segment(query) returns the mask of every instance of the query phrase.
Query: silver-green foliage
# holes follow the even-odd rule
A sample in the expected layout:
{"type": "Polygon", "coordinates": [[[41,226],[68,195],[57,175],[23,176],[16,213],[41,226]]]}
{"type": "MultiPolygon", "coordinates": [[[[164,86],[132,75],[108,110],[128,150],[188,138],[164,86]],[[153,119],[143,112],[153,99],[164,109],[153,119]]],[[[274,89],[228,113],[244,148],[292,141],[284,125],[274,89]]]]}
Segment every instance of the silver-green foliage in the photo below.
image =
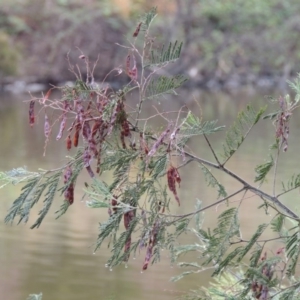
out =
{"type": "MultiPolygon", "coordinates": [[[[162,102],[164,94],[178,94],[174,91],[185,82],[186,78],[180,75],[169,77],[159,75],[160,70],[180,57],[182,44],[172,43],[156,52],[152,50],[153,39],[149,37],[149,31],[157,11],[153,9],[141,18],[140,32],[134,39],[142,39],[143,46],[140,50],[134,43],[128,49],[129,57],[140,58],[140,74],[128,64],[126,71],[131,81],[117,92],[111,87],[105,90],[94,83],[84,82],[79,75],[74,87],[61,88],[62,98],[56,103],[58,108],[64,103],[76,107],[70,114],[82,140],[75,157],[68,157],[65,164],[53,170],[30,172],[23,168],[0,173],[1,187],[10,184],[24,183],[22,191],[10,208],[5,219],[6,224],[15,220],[27,222],[32,208],[40,199],[44,199],[38,218],[31,228],[38,228],[48,213],[54,201],[61,201],[61,207],[56,213],[57,218],[69,211],[73,200],[68,193],[75,188],[78,177],[86,170],[92,179],[86,183],[85,193],[87,207],[108,210],[108,218],[100,220],[99,233],[95,243],[95,251],[104,245],[111,249],[111,255],[107,263],[110,268],[128,261],[130,256],[142,253],[146,256],[142,268],[147,269],[149,265],[161,259],[161,250],[168,249],[172,263],[185,253],[195,252],[199,255],[192,261],[178,263],[181,268],[189,268],[173,280],[177,280],[189,274],[196,274],[210,270],[216,281],[207,288],[187,296],[188,299],[297,299],[300,284],[297,276],[300,251],[299,215],[283,203],[282,196],[300,186],[299,174],[294,175],[283,184],[283,192],[276,194],[276,187],[279,175],[278,162],[281,146],[287,144],[288,122],[292,115],[293,110],[297,108],[299,79],[292,87],[297,93],[295,100],[288,97],[280,98],[275,113],[268,114],[266,120],[274,122],[276,149],[268,149],[271,160],[254,168],[256,175],[253,180],[258,186],[238,176],[239,168],[228,169],[227,162],[246,141],[248,136],[265,111],[266,107],[256,110],[249,104],[240,114],[224,136],[220,131],[225,127],[217,125],[217,121],[204,121],[189,110],[181,109],[174,118],[158,113],[153,118],[162,117],[166,124],[161,128],[150,128],[147,119],[140,118],[145,102],[155,98],[162,102]],[[184,205],[188,201],[194,201],[179,193],[182,168],[188,168],[191,162],[196,162],[204,175],[207,185],[217,190],[216,199],[205,199],[197,200],[195,209],[186,213],[174,213],[171,203],[184,205]],[[266,214],[264,223],[260,224],[254,219],[252,233],[245,237],[243,233],[245,225],[242,214],[243,205],[253,206],[252,197],[256,197],[263,203],[257,209],[257,213],[266,214]],[[212,162],[193,153],[191,139],[203,139],[213,158],[212,162]],[[216,132],[223,141],[223,162],[219,158],[209,138],[216,132]],[[130,97],[133,90],[138,91],[139,101],[135,110],[131,107],[125,110],[125,97],[130,97]],[[195,237],[195,244],[179,246],[178,237],[184,233],[192,233],[195,237]],[[214,227],[208,227],[203,211],[216,207],[214,227]],[[93,135],[85,126],[91,119],[94,126],[99,122],[98,134],[93,135]],[[270,176],[273,186],[271,194],[265,191],[263,186],[270,176]],[[220,173],[237,182],[238,189],[228,181],[217,179],[220,173]],[[72,174],[67,178],[67,171],[72,169],[72,174]],[[99,150],[92,152],[96,144],[99,150]],[[65,200],[56,200],[64,195],[65,200]],[[82,113],[87,105],[88,111],[82,113]],[[98,170],[95,175],[95,164],[98,170]],[[270,170],[274,167],[272,176],[270,170]]],[[[48,100],[43,97],[39,100],[41,105],[48,100]]]]}

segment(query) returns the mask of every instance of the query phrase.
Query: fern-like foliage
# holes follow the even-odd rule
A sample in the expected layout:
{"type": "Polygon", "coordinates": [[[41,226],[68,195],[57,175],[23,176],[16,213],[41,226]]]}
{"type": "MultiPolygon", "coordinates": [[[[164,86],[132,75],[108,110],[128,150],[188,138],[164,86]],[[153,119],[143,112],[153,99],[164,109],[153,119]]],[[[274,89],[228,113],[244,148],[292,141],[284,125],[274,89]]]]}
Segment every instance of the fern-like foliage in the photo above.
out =
{"type": "Polygon", "coordinates": [[[271,225],[271,229],[275,232],[281,235],[282,237],[283,233],[283,229],[285,221],[285,216],[280,214],[279,214],[272,220],[271,225]]]}
{"type": "Polygon", "coordinates": [[[27,184],[22,188],[22,192],[20,196],[13,202],[12,206],[9,210],[7,215],[5,218],[5,223],[12,223],[16,216],[20,215],[20,219],[19,223],[23,218],[28,219],[28,218],[23,212],[23,206],[25,205],[26,201],[31,203],[31,200],[28,200],[31,194],[33,194],[40,179],[40,178],[41,177],[37,176],[34,178],[29,180],[27,184]]]}
{"type": "Polygon", "coordinates": [[[179,135],[179,141],[178,143],[180,147],[182,147],[187,143],[190,138],[200,135],[209,135],[216,132],[220,131],[224,129],[224,126],[217,126],[217,120],[209,121],[203,121],[199,118],[190,112],[189,112],[182,125],[179,135]]]}
{"type": "Polygon", "coordinates": [[[218,189],[218,198],[221,197],[227,197],[227,194],[223,185],[221,184],[220,183],[212,173],[204,164],[200,164],[201,169],[204,175],[207,182],[208,186],[217,187],[218,189]]]}
{"type": "Polygon", "coordinates": [[[294,174],[288,181],[287,183],[282,182],[282,186],[283,190],[285,193],[292,190],[297,188],[300,187],[300,174],[294,174]]]}
{"type": "Polygon", "coordinates": [[[143,16],[141,20],[142,24],[142,29],[147,30],[148,30],[152,22],[157,15],[157,9],[158,8],[154,7],[152,9],[143,16]]]}
{"type": "Polygon", "coordinates": [[[44,201],[44,205],[42,209],[39,213],[39,217],[36,221],[31,227],[31,229],[36,228],[38,228],[41,224],[44,218],[47,214],[51,206],[55,196],[55,194],[58,188],[59,182],[61,178],[62,172],[58,172],[46,179],[47,188],[48,188],[47,192],[46,192],[44,201]]]}
{"type": "Polygon", "coordinates": [[[286,244],[286,248],[287,256],[289,259],[289,264],[287,270],[287,274],[289,277],[294,275],[296,270],[296,266],[297,266],[300,253],[300,233],[298,229],[296,232],[289,237],[286,244]]]}
{"type": "Polygon", "coordinates": [[[245,111],[239,112],[237,119],[231,128],[227,131],[225,143],[223,146],[223,156],[226,162],[238,149],[241,145],[252,128],[259,120],[262,115],[265,111],[267,107],[262,107],[258,112],[250,105],[248,105],[245,111]]]}
{"type": "Polygon", "coordinates": [[[178,44],[177,40],[174,44],[170,42],[168,47],[166,50],[164,45],[159,51],[151,51],[149,61],[146,63],[145,68],[148,67],[157,67],[162,66],[168,63],[176,61],[180,56],[183,43],[178,44]]]}
{"type": "Polygon", "coordinates": [[[146,94],[146,98],[149,99],[153,99],[161,97],[163,95],[169,94],[173,94],[177,95],[176,94],[175,88],[176,89],[183,85],[183,83],[187,81],[187,77],[186,77],[182,75],[176,75],[178,76],[169,77],[165,76],[161,76],[152,80],[147,87],[146,94]]]}
{"type": "Polygon", "coordinates": [[[239,231],[238,210],[235,208],[230,208],[221,213],[218,218],[218,223],[216,228],[214,229],[212,234],[209,232],[205,234],[205,238],[209,240],[208,246],[202,256],[207,257],[204,264],[207,264],[213,261],[218,264],[230,245],[230,242],[233,237],[239,236],[239,231]]]}
{"type": "Polygon", "coordinates": [[[274,165],[274,161],[272,156],[271,155],[270,160],[263,164],[259,165],[255,168],[255,172],[257,173],[254,181],[257,182],[261,182],[261,183],[265,181],[267,175],[273,166],[274,165]]]}
{"type": "Polygon", "coordinates": [[[257,229],[256,231],[251,238],[245,247],[244,246],[240,252],[239,250],[238,258],[237,262],[241,262],[243,258],[244,258],[254,245],[257,241],[258,239],[267,227],[269,225],[265,224],[260,224],[257,229]]]}

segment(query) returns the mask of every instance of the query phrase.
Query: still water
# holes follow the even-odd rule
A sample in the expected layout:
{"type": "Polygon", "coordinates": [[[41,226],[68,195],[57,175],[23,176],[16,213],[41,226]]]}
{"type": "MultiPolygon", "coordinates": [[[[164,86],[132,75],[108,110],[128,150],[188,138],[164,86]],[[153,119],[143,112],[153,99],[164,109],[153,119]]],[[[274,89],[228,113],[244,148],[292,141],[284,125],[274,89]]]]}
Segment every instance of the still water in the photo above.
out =
{"type": "MultiPolygon", "coordinates": [[[[163,252],[162,261],[141,274],[141,269],[145,252],[130,261],[127,268],[123,265],[110,270],[104,266],[111,251],[104,246],[93,255],[93,248],[98,232],[98,223],[107,219],[107,210],[90,209],[81,201],[83,182],[89,178],[83,174],[76,188],[76,201],[64,216],[55,221],[55,211],[60,207],[62,199],[58,198],[40,228],[32,230],[28,227],[35,221],[42,204],[33,210],[28,224],[15,225],[5,225],[3,220],[12,202],[19,195],[20,187],[6,187],[0,191],[0,299],[15,300],[25,300],[29,294],[43,292],[43,300],[87,300],[142,299],[147,300],[154,299],[169,300],[180,296],[190,289],[208,284],[210,272],[206,272],[188,277],[176,283],[169,282],[170,277],[178,274],[183,270],[170,265],[167,251],[163,252]]],[[[28,124],[28,103],[24,104],[23,100],[28,100],[28,95],[17,96],[13,95],[0,95],[0,151],[1,155],[0,172],[25,165],[31,171],[39,169],[54,169],[65,161],[65,146],[63,141],[58,143],[53,139],[47,148],[47,155],[43,157],[44,138],[43,125],[30,128],[28,124]]],[[[239,111],[252,101],[257,105],[267,103],[264,94],[249,94],[241,92],[231,95],[214,93],[210,94],[199,91],[190,92],[184,91],[179,96],[163,99],[160,104],[156,102],[146,103],[148,115],[155,112],[153,104],[160,110],[178,110],[184,103],[204,120],[218,119],[220,124],[230,125],[239,111]]],[[[231,169],[245,179],[253,182],[255,166],[268,158],[268,148],[272,144],[274,128],[270,122],[263,121],[253,131],[248,140],[228,164],[231,169]]],[[[206,187],[204,178],[200,170],[196,164],[181,170],[182,184],[179,193],[182,204],[180,208],[172,207],[176,213],[187,213],[194,209],[196,198],[203,200],[203,205],[207,205],[216,200],[216,191],[206,187]]],[[[299,170],[299,164],[297,144],[300,131],[300,119],[296,115],[291,124],[288,152],[283,163],[279,162],[279,180],[299,170]]],[[[259,199],[250,198],[243,202],[241,209],[241,220],[244,237],[253,229],[253,220],[262,220],[271,218],[262,212],[258,215],[256,208],[260,204],[259,199]]],[[[214,159],[202,138],[193,141],[189,146],[196,153],[207,159],[214,159]]],[[[240,187],[236,182],[222,174],[216,173],[217,178],[227,187],[227,193],[233,192],[240,187]]],[[[216,210],[220,211],[227,207],[223,205],[206,212],[204,227],[214,226],[216,210]]],[[[222,132],[210,137],[212,144],[220,150],[224,136],[222,132]]],[[[198,241],[192,236],[185,235],[181,238],[180,243],[194,243],[198,241]]],[[[296,199],[292,195],[283,201],[293,207],[296,199]]],[[[270,192],[270,183],[263,189],[270,192]]],[[[133,105],[134,100],[129,100],[128,104],[133,105]]]]}

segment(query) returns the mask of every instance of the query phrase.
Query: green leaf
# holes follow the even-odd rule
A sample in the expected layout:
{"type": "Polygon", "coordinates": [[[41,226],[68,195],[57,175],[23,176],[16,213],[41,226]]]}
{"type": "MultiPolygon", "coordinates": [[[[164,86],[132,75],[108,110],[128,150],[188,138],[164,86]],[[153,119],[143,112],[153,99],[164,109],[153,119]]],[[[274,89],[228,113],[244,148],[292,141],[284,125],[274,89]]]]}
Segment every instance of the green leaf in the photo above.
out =
{"type": "Polygon", "coordinates": [[[226,134],[225,144],[222,145],[224,150],[223,155],[226,162],[238,149],[242,144],[254,125],[258,122],[261,116],[265,111],[267,107],[262,107],[259,111],[255,111],[251,105],[248,105],[245,111],[239,112],[237,119],[233,125],[226,134]]]}
{"type": "Polygon", "coordinates": [[[273,166],[274,165],[274,161],[272,156],[271,155],[270,160],[263,164],[259,165],[255,168],[255,171],[257,174],[254,181],[257,182],[264,182],[267,175],[273,166]]]}
{"type": "Polygon", "coordinates": [[[206,181],[208,185],[208,186],[212,186],[214,188],[216,185],[218,188],[218,198],[221,197],[227,197],[227,194],[223,185],[219,183],[219,182],[212,173],[204,164],[200,164],[201,169],[205,176],[206,181]]]}
{"type": "Polygon", "coordinates": [[[300,187],[300,174],[294,174],[289,180],[286,184],[282,182],[283,191],[286,192],[290,191],[299,187],[300,187]]]}
{"type": "Polygon", "coordinates": [[[256,231],[251,238],[248,243],[239,254],[238,259],[237,261],[240,262],[250,250],[255,243],[256,243],[258,239],[264,231],[267,228],[268,224],[260,224],[257,229],[256,231]]]}
{"type": "Polygon", "coordinates": [[[62,173],[61,172],[57,172],[52,176],[47,179],[47,183],[48,189],[46,193],[44,201],[44,205],[42,209],[39,213],[40,216],[39,217],[36,221],[30,228],[33,229],[40,226],[44,218],[47,214],[51,206],[55,196],[62,173]]]}
{"type": "Polygon", "coordinates": [[[157,51],[152,50],[150,54],[150,58],[149,60],[144,67],[144,68],[149,67],[156,67],[164,65],[168,63],[173,62],[179,58],[181,51],[183,42],[178,45],[177,44],[177,40],[173,45],[170,41],[169,45],[167,49],[165,49],[165,46],[162,46],[161,50],[157,51]]]}
{"type": "Polygon", "coordinates": [[[34,191],[40,179],[40,177],[36,177],[34,178],[29,180],[27,184],[22,188],[22,192],[20,196],[13,202],[12,206],[9,210],[7,215],[5,218],[5,223],[13,222],[13,221],[17,215],[21,215],[21,221],[24,217],[24,214],[22,217],[22,209],[24,204],[28,198],[34,191]]]}
{"type": "Polygon", "coordinates": [[[165,76],[161,76],[157,78],[152,79],[152,80],[147,87],[146,92],[146,98],[149,99],[153,99],[161,97],[162,95],[169,94],[174,94],[176,95],[175,89],[179,88],[182,84],[188,80],[186,76],[180,75],[176,75],[178,76],[169,77],[165,76]]]}
{"type": "Polygon", "coordinates": [[[279,214],[272,220],[271,225],[271,229],[275,232],[279,233],[279,235],[282,231],[284,225],[285,217],[284,215],[279,214]]]}

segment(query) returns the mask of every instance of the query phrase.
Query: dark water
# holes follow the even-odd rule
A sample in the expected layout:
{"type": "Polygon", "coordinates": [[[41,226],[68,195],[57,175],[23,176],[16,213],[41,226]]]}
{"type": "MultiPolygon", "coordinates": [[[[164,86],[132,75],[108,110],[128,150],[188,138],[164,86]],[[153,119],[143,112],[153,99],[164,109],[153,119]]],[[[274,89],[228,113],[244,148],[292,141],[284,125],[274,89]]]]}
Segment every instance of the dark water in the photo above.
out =
{"type": "MultiPolygon", "coordinates": [[[[167,251],[163,252],[162,261],[141,274],[141,268],[145,253],[141,253],[136,259],[131,259],[126,269],[124,265],[110,270],[104,266],[111,251],[104,247],[93,255],[93,246],[98,233],[98,223],[107,219],[107,210],[90,209],[81,201],[83,181],[89,178],[83,174],[76,188],[76,201],[66,214],[56,221],[54,213],[60,206],[62,199],[57,199],[40,228],[32,230],[28,227],[35,221],[42,203],[32,213],[28,224],[6,226],[3,220],[9,207],[20,191],[20,186],[3,188],[0,192],[0,299],[18,300],[25,299],[31,293],[43,292],[45,300],[120,299],[158,299],[167,300],[176,298],[189,289],[208,284],[210,271],[186,278],[176,283],[169,282],[170,277],[179,274],[182,270],[170,265],[167,251]]],[[[0,95],[0,131],[1,135],[0,151],[1,155],[0,172],[25,165],[32,172],[39,168],[50,169],[58,167],[66,158],[64,142],[51,141],[47,150],[47,155],[43,158],[44,139],[42,126],[28,127],[28,103],[24,105],[23,100],[27,100],[29,96],[0,95]]],[[[175,98],[165,98],[160,105],[156,102],[147,103],[145,118],[155,112],[153,105],[157,106],[159,110],[177,110],[186,102],[189,107],[205,120],[219,119],[219,124],[230,125],[239,110],[243,109],[252,100],[257,105],[267,102],[263,95],[255,94],[251,95],[241,92],[234,95],[218,94],[207,94],[200,91],[185,91],[175,98]]],[[[233,159],[229,161],[228,167],[245,179],[253,182],[255,165],[268,158],[268,148],[272,143],[274,129],[272,124],[264,121],[251,133],[248,141],[241,148],[233,159]]],[[[194,209],[196,198],[201,199],[206,206],[216,200],[216,191],[207,187],[198,165],[191,165],[181,171],[182,183],[180,194],[182,205],[179,209],[174,203],[174,212],[187,213],[194,209]]],[[[300,119],[296,117],[291,122],[291,135],[289,141],[290,148],[283,161],[279,161],[279,180],[299,170],[297,145],[300,128],[300,119]]],[[[271,218],[262,212],[258,214],[256,210],[260,200],[254,197],[244,200],[241,209],[241,222],[245,238],[253,228],[253,220],[262,220],[271,218]]],[[[190,144],[190,148],[197,154],[213,160],[211,152],[200,137],[190,144]]],[[[204,226],[214,226],[216,213],[227,207],[222,205],[206,212],[204,226]]],[[[224,175],[216,173],[220,181],[227,187],[228,194],[241,186],[224,175]]],[[[216,148],[220,149],[225,133],[218,133],[211,137],[211,142],[216,148]]],[[[180,243],[194,243],[198,241],[192,236],[185,235],[181,238],[180,243]]],[[[292,195],[283,200],[294,206],[294,196],[292,195]]],[[[270,192],[271,182],[263,188],[270,192]]],[[[134,105],[134,100],[129,100],[129,105],[134,105]]],[[[156,126],[159,121],[154,121],[156,126]]]]}

